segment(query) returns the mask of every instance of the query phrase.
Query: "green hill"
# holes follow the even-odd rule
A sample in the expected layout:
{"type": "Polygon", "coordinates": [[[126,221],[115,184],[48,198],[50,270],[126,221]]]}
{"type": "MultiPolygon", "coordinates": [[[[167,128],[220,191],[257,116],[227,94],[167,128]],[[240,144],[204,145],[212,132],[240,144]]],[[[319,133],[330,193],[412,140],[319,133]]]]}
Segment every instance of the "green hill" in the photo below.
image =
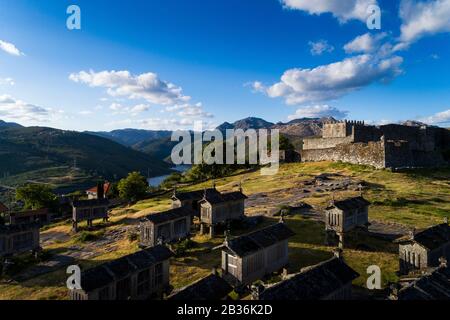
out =
{"type": "Polygon", "coordinates": [[[156,176],[168,173],[169,166],[162,161],[143,153],[124,146],[108,139],[84,133],[40,127],[29,127],[27,128],[12,128],[0,129],[0,178],[22,175],[32,172],[39,171],[43,174],[53,168],[70,168],[57,170],[60,175],[68,174],[69,169],[76,168],[90,176],[100,176],[108,179],[121,178],[131,171],[140,171],[151,176],[156,176]]]}

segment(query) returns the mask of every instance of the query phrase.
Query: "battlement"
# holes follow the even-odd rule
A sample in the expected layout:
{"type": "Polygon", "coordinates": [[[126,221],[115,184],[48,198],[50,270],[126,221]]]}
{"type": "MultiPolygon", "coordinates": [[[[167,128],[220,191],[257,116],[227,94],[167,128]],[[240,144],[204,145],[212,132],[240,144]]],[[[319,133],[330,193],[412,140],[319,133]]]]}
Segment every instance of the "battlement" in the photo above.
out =
{"type": "Polygon", "coordinates": [[[365,123],[364,121],[350,120],[327,120],[322,123],[327,124],[333,124],[344,123],[352,125],[365,125],[365,123]]]}

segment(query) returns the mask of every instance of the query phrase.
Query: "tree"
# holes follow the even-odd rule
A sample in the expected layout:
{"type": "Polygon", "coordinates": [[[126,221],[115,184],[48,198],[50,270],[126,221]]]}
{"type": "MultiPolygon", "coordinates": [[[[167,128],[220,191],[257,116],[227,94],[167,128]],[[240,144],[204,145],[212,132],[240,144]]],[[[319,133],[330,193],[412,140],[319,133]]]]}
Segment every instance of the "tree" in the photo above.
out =
{"type": "Polygon", "coordinates": [[[282,135],[280,135],[279,145],[279,149],[282,150],[293,150],[295,149],[291,142],[290,141],[286,136],[282,135]]]}
{"type": "Polygon", "coordinates": [[[24,209],[30,209],[35,210],[45,208],[53,208],[56,204],[56,195],[52,191],[50,187],[46,185],[34,184],[29,184],[16,189],[16,200],[24,202],[24,209]]]}
{"type": "Polygon", "coordinates": [[[138,200],[145,196],[149,188],[148,183],[145,177],[138,172],[129,173],[127,177],[119,181],[118,188],[120,197],[130,202],[133,202],[138,200]]]}

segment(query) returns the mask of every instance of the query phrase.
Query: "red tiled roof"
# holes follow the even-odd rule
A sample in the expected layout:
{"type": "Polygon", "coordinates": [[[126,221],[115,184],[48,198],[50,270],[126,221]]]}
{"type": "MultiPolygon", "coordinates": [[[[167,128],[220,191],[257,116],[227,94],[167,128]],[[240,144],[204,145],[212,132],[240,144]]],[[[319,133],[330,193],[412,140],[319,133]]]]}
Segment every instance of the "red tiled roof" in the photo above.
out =
{"type": "MultiPolygon", "coordinates": [[[[105,196],[108,192],[111,186],[111,183],[107,182],[105,183],[104,184],[104,194],[105,196]]],[[[91,193],[95,193],[96,195],[97,191],[97,186],[91,188],[87,190],[86,191],[86,192],[91,193]]]]}

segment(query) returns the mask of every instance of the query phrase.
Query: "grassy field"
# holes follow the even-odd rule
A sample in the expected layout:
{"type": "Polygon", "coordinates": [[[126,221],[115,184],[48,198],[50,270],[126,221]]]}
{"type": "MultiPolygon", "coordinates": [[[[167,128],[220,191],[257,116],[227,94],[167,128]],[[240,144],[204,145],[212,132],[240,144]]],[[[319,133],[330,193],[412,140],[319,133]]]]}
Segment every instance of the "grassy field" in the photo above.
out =
{"type": "MultiPolygon", "coordinates": [[[[444,216],[450,214],[450,169],[430,170],[418,170],[406,172],[393,172],[385,170],[375,170],[368,167],[324,162],[323,163],[283,164],[276,176],[261,176],[259,171],[242,173],[234,176],[215,181],[219,190],[229,191],[236,190],[241,182],[245,193],[249,195],[277,192],[277,197],[284,194],[289,195],[289,189],[321,173],[336,173],[365,181],[367,186],[364,196],[373,203],[369,210],[370,219],[385,222],[420,228],[441,223],[444,216]]],[[[344,258],[361,276],[353,284],[364,287],[366,280],[366,269],[371,265],[379,265],[382,270],[383,285],[398,278],[395,273],[398,267],[397,247],[391,243],[364,235],[347,240],[348,247],[344,250],[344,258]]],[[[324,227],[321,222],[299,215],[293,215],[286,218],[286,224],[297,234],[289,241],[290,255],[290,272],[298,272],[300,268],[320,262],[332,256],[333,248],[324,245],[324,227]]],[[[220,265],[220,252],[211,249],[223,242],[223,236],[212,240],[199,236],[192,238],[198,244],[186,254],[175,258],[171,262],[171,283],[174,288],[180,288],[210,273],[213,267],[220,265]]],[[[67,236],[62,240],[56,241],[43,248],[50,253],[60,253],[75,245],[88,250],[97,250],[98,255],[91,259],[78,261],[84,269],[99,263],[117,258],[138,250],[137,242],[124,235],[115,241],[104,246],[95,247],[95,242],[82,242],[78,236],[70,235],[70,223],[61,223],[46,228],[42,234],[58,234],[67,236]]],[[[0,283],[0,299],[67,299],[67,293],[65,287],[66,275],[63,270],[59,270],[21,283],[0,283]]],[[[140,218],[146,215],[170,208],[170,192],[167,195],[142,201],[130,207],[114,210],[110,222],[92,232],[95,239],[101,239],[109,234],[130,226],[136,226],[140,218]]],[[[331,196],[329,192],[310,194],[304,201],[319,210],[328,204],[331,196]]],[[[257,207],[246,208],[246,213],[250,215],[264,212],[265,208],[257,207]]],[[[333,194],[338,199],[358,194],[350,191],[344,191],[333,194]]],[[[204,183],[188,187],[187,189],[200,189],[211,186],[213,182],[209,181],[204,183]]],[[[277,218],[266,217],[263,225],[277,222],[277,218]]],[[[233,230],[233,236],[250,230],[233,230]]]]}

